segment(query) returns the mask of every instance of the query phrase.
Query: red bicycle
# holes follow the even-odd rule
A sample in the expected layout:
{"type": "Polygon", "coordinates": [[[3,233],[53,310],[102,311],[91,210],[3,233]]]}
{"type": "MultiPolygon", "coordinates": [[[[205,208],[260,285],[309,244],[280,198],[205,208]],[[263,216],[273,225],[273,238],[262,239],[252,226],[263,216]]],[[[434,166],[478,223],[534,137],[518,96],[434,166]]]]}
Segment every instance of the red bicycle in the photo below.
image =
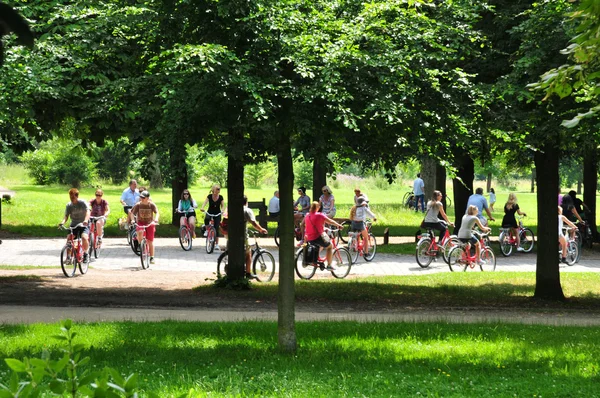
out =
{"type": "Polygon", "coordinates": [[[221,216],[222,213],[215,214],[211,214],[207,212],[205,214],[209,216],[210,218],[209,224],[206,227],[206,251],[209,255],[213,252],[216,242],[217,233],[216,229],[214,225],[214,218],[221,216]]]}
{"type": "Polygon", "coordinates": [[[84,226],[83,222],[71,227],[64,227],[64,225],[59,226],[61,229],[71,231],[67,237],[67,241],[63,248],[62,248],[60,256],[61,266],[63,273],[66,277],[73,277],[75,274],[78,266],[81,274],[85,274],[88,269],[88,263],[83,261],[84,257],[84,253],[81,235],[82,233],[74,234],[74,230],[84,226]]]}
{"type": "MultiPolygon", "coordinates": [[[[523,225],[522,218],[518,216],[518,231],[521,251],[528,253],[533,250],[535,237],[533,231],[529,228],[525,228],[523,225]]],[[[510,256],[513,250],[513,247],[518,250],[516,237],[512,235],[511,228],[501,228],[500,230],[499,241],[501,253],[506,257],[510,256]]]]}
{"type": "Polygon", "coordinates": [[[181,246],[184,251],[190,251],[192,248],[192,240],[193,234],[192,229],[189,223],[187,215],[190,213],[194,212],[194,209],[190,209],[190,210],[182,212],[176,212],[180,214],[184,217],[184,225],[180,226],[178,237],[179,235],[179,241],[181,246]]]}
{"type": "Polygon", "coordinates": [[[490,233],[481,233],[477,231],[473,231],[473,234],[478,238],[481,250],[479,259],[475,255],[475,249],[473,245],[467,244],[461,242],[458,246],[453,247],[450,251],[448,257],[448,263],[449,267],[452,272],[459,271],[466,271],[467,268],[474,268],[477,263],[482,271],[494,271],[496,267],[496,259],[492,249],[485,244],[486,239],[490,233]]]}
{"type": "Polygon", "coordinates": [[[452,248],[459,245],[460,241],[456,235],[450,235],[449,230],[447,228],[440,244],[437,243],[433,229],[427,228],[428,231],[418,236],[418,242],[416,246],[416,260],[419,266],[426,269],[434,259],[441,253],[445,262],[448,263],[448,254],[452,248]]]}
{"type": "Polygon", "coordinates": [[[376,239],[371,232],[372,224],[370,220],[366,220],[365,225],[367,230],[369,242],[369,252],[366,256],[364,253],[364,242],[362,237],[361,232],[351,232],[348,234],[350,237],[348,243],[348,250],[351,256],[353,264],[357,262],[359,255],[364,257],[364,259],[368,262],[372,261],[375,257],[377,246],[376,239]]]}
{"type": "Polygon", "coordinates": [[[296,274],[302,279],[311,279],[314,275],[317,269],[330,271],[334,277],[341,279],[345,278],[350,272],[352,265],[352,260],[349,251],[342,247],[337,247],[335,240],[335,234],[330,228],[325,229],[331,240],[333,247],[333,252],[331,268],[326,269],[326,258],[319,255],[321,247],[308,243],[304,243],[302,247],[297,250],[295,258],[295,266],[296,274]]]}
{"type": "Polygon", "coordinates": [[[90,260],[93,254],[96,259],[98,258],[102,246],[103,232],[101,236],[98,236],[97,231],[97,222],[101,220],[106,220],[106,216],[102,216],[98,217],[90,217],[89,250],[88,249],[89,255],[90,260]]]}
{"type": "Polygon", "coordinates": [[[149,246],[148,242],[146,238],[146,229],[152,225],[160,225],[154,221],[147,225],[141,225],[135,224],[135,229],[141,231],[142,237],[140,244],[139,242],[140,257],[142,268],[145,269],[149,268],[150,264],[150,255],[149,246]]]}

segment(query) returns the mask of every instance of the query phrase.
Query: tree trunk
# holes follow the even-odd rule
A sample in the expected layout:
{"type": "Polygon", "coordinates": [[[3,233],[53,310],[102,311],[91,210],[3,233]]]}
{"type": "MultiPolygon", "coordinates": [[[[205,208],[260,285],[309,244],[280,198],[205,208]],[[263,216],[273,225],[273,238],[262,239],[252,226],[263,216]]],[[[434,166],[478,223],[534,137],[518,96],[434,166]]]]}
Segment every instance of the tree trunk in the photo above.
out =
{"type": "Polygon", "coordinates": [[[435,189],[440,191],[443,195],[443,199],[442,201],[445,211],[447,207],[446,194],[446,171],[445,167],[439,164],[436,164],[435,181],[435,189]]]}
{"type": "Polygon", "coordinates": [[[295,326],[295,296],[294,273],[295,260],[293,209],[293,188],[294,180],[290,138],[288,133],[281,133],[278,157],[278,185],[280,196],[280,216],[279,227],[280,231],[278,307],[278,342],[280,350],[287,353],[292,353],[296,351],[297,345],[295,326]]]}
{"type": "Polygon", "coordinates": [[[531,187],[530,192],[533,193],[535,192],[535,188],[536,174],[536,169],[534,166],[532,170],[531,181],[531,187]]]}
{"type": "Polygon", "coordinates": [[[583,179],[584,190],[583,197],[583,201],[588,207],[590,211],[586,216],[591,228],[595,241],[598,241],[598,234],[595,217],[596,213],[596,203],[597,181],[597,171],[598,165],[597,150],[594,148],[587,148],[584,154],[583,179]]]}
{"type": "Polygon", "coordinates": [[[492,182],[492,172],[488,173],[487,177],[486,192],[490,193],[492,182]]]}
{"type": "MultiPolygon", "coordinates": [[[[149,164],[150,184],[150,188],[157,189],[162,189],[164,186],[162,176],[158,162],[157,157],[158,159],[157,153],[153,152],[150,156],[148,156],[147,160],[149,164]]],[[[182,152],[185,154],[185,151],[182,152]]]]}
{"type": "Polygon", "coordinates": [[[322,193],[322,186],[327,185],[326,178],[326,168],[322,164],[321,160],[316,157],[313,161],[313,188],[312,186],[313,192],[313,201],[318,201],[322,193]]]}
{"type": "Polygon", "coordinates": [[[582,181],[583,180],[579,179],[577,181],[577,186],[576,193],[577,195],[581,195],[582,191],[582,181]]]}
{"type": "Polygon", "coordinates": [[[228,171],[227,173],[228,185],[228,265],[227,274],[228,278],[234,281],[243,279],[245,275],[245,235],[246,225],[243,214],[244,178],[243,147],[243,135],[236,131],[229,133],[231,137],[228,154],[228,171]]]}
{"type": "Polygon", "coordinates": [[[434,189],[436,189],[435,185],[436,183],[436,172],[437,160],[429,158],[424,158],[421,164],[421,176],[424,181],[424,187],[425,201],[427,202],[432,196],[434,189]]]}
{"type": "Polygon", "coordinates": [[[559,154],[554,141],[548,136],[550,142],[546,143],[540,151],[535,152],[534,159],[537,172],[537,190],[538,234],[537,240],[538,248],[537,253],[535,298],[553,300],[564,300],[565,298],[561,287],[558,257],[557,253],[558,231],[558,218],[556,198],[559,186],[558,159],[559,154]]]}
{"type": "Polygon", "coordinates": [[[171,183],[172,193],[172,225],[179,227],[179,215],[177,215],[176,211],[178,203],[181,197],[181,193],[188,188],[187,175],[187,168],[185,156],[185,151],[181,151],[181,147],[176,150],[169,151],[171,168],[173,171],[173,175],[171,183]]]}
{"type": "MultiPolygon", "coordinates": [[[[474,163],[471,157],[467,154],[461,152],[456,156],[457,164],[457,174],[453,181],[454,200],[455,220],[455,233],[459,231],[463,216],[465,213],[469,197],[473,192],[474,170],[474,163]]],[[[464,151],[463,149],[459,149],[459,151],[464,151]]]]}

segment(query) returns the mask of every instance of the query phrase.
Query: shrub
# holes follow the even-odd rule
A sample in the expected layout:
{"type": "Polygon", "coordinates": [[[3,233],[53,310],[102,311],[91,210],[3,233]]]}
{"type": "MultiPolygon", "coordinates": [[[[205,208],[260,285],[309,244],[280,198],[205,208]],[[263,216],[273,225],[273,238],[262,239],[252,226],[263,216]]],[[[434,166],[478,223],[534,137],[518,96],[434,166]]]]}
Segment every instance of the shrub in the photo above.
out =
{"type": "Polygon", "coordinates": [[[29,176],[34,180],[35,184],[42,185],[50,184],[49,179],[50,167],[53,161],[52,154],[48,151],[40,149],[36,151],[29,151],[22,154],[21,159],[26,169],[29,176]]]}
{"type": "Polygon", "coordinates": [[[62,155],[55,157],[51,165],[51,169],[49,175],[50,182],[68,185],[72,187],[80,188],[82,184],[91,182],[95,175],[96,164],[80,150],[74,149],[62,155]]]}
{"type": "Polygon", "coordinates": [[[133,152],[131,148],[131,144],[127,138],[123,137],[115,141],[105,141],[103,147],[99,147],[97,151],[98,159],[98,173],[100,177],[110,179],[113,184],[120,184],[128,179],[128,173],[132,166],[132,162],[133,152]]]}
{"type": "Polygon", "coordinates": [[[223,151],[216,151],[209,154],[204,160],[200,169],[200,173],[202,177],[203,177],[212,184],[217,183],[221,186],[225,187],[227,183],[227,158],[223,151]]]}

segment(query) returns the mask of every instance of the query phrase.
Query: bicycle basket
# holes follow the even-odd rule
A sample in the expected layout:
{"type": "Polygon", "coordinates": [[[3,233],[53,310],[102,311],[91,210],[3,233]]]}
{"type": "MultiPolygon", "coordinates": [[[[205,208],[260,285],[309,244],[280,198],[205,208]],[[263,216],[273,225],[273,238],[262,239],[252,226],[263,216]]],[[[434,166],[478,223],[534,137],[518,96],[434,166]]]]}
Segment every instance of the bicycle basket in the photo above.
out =
{"type": "Polygon", "coordinates": [[[118,221],[118,225],[120,230],[126,230],[127,228],[127,217],[120,217],[118,221]]]}

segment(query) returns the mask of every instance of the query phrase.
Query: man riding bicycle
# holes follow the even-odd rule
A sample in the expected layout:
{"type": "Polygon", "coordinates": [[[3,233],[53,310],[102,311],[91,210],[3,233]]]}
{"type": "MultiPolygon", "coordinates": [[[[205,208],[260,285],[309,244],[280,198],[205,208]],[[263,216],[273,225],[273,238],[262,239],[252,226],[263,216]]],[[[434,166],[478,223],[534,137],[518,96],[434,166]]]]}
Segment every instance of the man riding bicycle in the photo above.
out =
{"type": "Polygon", "coordinates": [[[132,209],[134,205],[140,201],[140,194],[137,189],[137,181],[133,178],[129,183],[129,187],[124,190],[121,196],[120,201],[123,207],[125,214],[128,214],[131,209],[132,209]]]}
{"type": "Polygon", "coordinates": [[[71,216],[71,222],[70,226],[73,227],[83,222],[83,226],[73,230],[73,235],[81,235],[84,254],[83,262],[86,263],[90,260],[88,259],[89,237],[89,226],[88,224],[90,216],[90,211],[86,202],[78,198],[80,192],[75,188],[71,188],[69,191],[70,202],[66,206],[64,218],[60,223],[59,226],[63,226],[71,216]]]}

